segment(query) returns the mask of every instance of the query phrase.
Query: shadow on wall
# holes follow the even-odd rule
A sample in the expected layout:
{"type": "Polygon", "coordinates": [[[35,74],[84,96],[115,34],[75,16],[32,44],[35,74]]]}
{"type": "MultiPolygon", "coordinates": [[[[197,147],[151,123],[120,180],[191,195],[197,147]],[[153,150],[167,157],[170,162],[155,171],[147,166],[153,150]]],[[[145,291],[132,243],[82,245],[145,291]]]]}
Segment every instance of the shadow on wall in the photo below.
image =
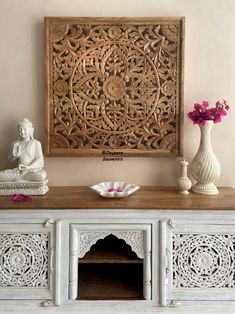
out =
{"type": "Polygon", "coordinates": [[[35,66],[32,70],[35,76],[34,78],[35,86],[35,93],[33,101],[33,108],[35,119],[38,121],[32,121],[35,129],[34,136],[36,138],[41,142],[42,146],[44,146],[45,131],[44,118],[45,109],[44,98],[45,93],[44,88],[44,23],[42,18],[34,24],[33,31],[33,35],[32,37],[34,41],[32,45],[34,48],[33,54],[34,60],[33,65],[35,66]]]}
{"type": "MultiPolygon", "coordinates": [[[[174,158],[165,158],[161,159],[162,161],[162,163],[160,162],[155,166],[159,168],[158,169],[156,176],[156,181],[154,185],[167,186],[172,185],[172,186],[176,185],[176,181],[180,175],[180,170],[179,161],[182,160],[182,157],[176,157],[174,158]],[[160,168],[159,166],[160,164],[160,168]]],[[[159,162],[160,160],[160,159],[158,160],[159,162]]]]}
{"type": "Polygon", "coordinates": [[[9,156],[11,149],[11,145],[17,138],[17,125],[18,121],[17,121],[11,117],[9,117],[10,124],[7,124],[6,128],[1,130],[2,133],[7,135],[8,136],[3,136],[3,140],[1,141],[0,154],[0,170],[4,170],[7,169],[12,168],[16,165],[14,163],[9,160],[9,156]]]}

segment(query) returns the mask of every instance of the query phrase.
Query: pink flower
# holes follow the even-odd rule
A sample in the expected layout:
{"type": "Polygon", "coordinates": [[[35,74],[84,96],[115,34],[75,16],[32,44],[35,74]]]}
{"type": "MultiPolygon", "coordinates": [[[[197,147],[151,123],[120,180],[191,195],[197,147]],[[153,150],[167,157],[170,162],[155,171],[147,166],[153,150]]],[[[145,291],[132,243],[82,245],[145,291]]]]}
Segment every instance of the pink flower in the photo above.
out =
{"type": "Polygon", "coordinates": [[[31,201],[32,201],[32,197],[28,196],[29,195],[19,194],[14,194],[10,196],[10,199],[15,202],[31,201]]]}
{"type": "Polygon", "coordinates": [[[110,188],[106,191],[109,192],[123,192],[123,191],[121,187],[116,187],[118,188],[110,188]]]}
{"type": "Polygon", "coordinates": [[[217,101],[215,105],[215,107],[209,108],[209,102],[204,100],[203,99],[202,104],[196,103],[194,105],[194,110],[192,111],[187,114],[188,118],[193,121],[194,124],[204,125],[207,120],[210,120],[214,122],[214,123],[218,123],[222,121],[222,117],[227,115],[227,112],[230,108],[225,100],[221,102],[217,101]]]}

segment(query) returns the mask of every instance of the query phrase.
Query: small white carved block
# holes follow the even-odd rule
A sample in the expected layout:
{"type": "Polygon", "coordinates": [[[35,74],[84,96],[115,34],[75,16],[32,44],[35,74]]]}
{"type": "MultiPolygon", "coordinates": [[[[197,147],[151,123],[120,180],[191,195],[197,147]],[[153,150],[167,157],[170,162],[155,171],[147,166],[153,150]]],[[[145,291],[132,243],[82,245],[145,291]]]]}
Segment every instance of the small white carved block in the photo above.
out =
{"type": "Polygon", "coordinates": [[[0,195],[5,195],[20,194],[18,193],[29,195],[43,195],[47,193],[49,189],[47,183],[48,185],[48,180],[43,180],[45,181],[25,182],[0,182],[0,195]]]}

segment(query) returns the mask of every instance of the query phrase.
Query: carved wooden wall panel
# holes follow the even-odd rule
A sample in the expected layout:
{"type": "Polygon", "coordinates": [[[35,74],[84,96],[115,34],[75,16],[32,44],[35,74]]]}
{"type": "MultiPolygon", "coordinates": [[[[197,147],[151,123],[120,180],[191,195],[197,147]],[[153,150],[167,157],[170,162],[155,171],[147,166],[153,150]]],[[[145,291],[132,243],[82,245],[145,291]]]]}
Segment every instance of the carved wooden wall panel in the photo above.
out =
{"type": "Polygon", "coordinates": [[[105,150],[119,152],[126,155],[141,156],[147,156],[160,155],[169,156],[181,154],[182,84],[184,18],[176,18],[60,18],[46,17],[45,21],[46,81],[46,124],[47,128],[46,151],[47,155],[56,156],[99,156],[105,150]]]}

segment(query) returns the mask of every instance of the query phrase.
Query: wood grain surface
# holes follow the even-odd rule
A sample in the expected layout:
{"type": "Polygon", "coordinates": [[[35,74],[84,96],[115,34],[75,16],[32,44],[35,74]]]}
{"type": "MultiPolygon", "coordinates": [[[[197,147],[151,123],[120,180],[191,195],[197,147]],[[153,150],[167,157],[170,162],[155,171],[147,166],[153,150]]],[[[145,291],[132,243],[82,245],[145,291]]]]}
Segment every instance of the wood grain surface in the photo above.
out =
{"type": "Polygon", "coordinates": [[[188,195],[179,195],[175,187],[142,187],[135,193],[125,198],[113,199],[104,198],[98,195],[88,187],[58,187],[50,187],[48,193],[43,196],[33,196],[31,202],[26,202],[18,203],[11,201],[9,196],[0,196],[0,210],[7,209],[12,209],[16,210],[25,209],[105,209],[179,209],[184,210],[188,209],[209,210],[235,210],[235,189],[229,188],[219,188],[219,195],[211,196],[202,195],[191,193],[188,195]]]}

